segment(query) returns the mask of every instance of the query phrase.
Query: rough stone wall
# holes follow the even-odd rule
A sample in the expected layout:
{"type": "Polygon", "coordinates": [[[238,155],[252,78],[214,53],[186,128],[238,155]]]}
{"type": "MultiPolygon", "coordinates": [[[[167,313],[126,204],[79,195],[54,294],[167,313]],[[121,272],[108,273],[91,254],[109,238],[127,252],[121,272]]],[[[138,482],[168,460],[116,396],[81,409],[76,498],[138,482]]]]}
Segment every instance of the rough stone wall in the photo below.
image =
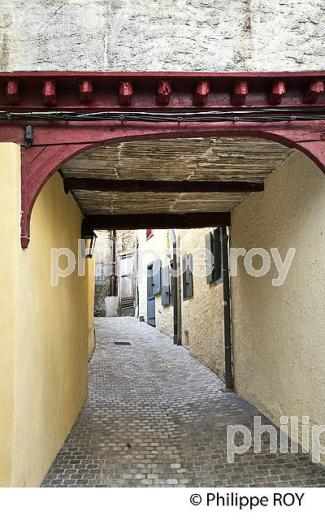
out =
{"type": "Polygon", "coordinates": [[[130,252],[135,250],[136,246],[136,234],[134,230],[118,230],[116,233],[117,245],[117,249],[118,253],[125,253],[130,252]]]}
{"type": "MultiPolygon", "coordinates": [[[[235,383],[237,392],[278,424],[281,416],[308,416],[312,424],[325,425],[325,411],[323,399],[325,392],[324,368],[325,364],[325,310],[324,306],[325,294],[324,276],[325,254],[325,179],[323,174],[313,162],[300,152],[294,152],[279,169],[268,178],[264,193],[252,194],[233,211],[231,231],[232,247],[247,248],[277,248],[283,260],[289,248],[296,248],[296,253],[284,284],[279,287],[272,286],[272,279],[277,277],[277,269],[272,261],[270,273],[260,278],[251,277],[244,268],[242,257],[238,262],[238,275],[232,278],[235,383]]],[[[257,269],[261,267],[261,258],[256,258],[257,269]]]]}
{"type": "Polygon", "coordinates": [[[25,70],[113,70],[148,71],[161,70],[184,71],[210,71],[317,70],[324,69],[325,7],[323,0],[230,0],[226,3],[222,0],[149,0],[112,0],[108,2],[104,0],[71,0],[67,2],[60,0],[32,0],[26,3],[21,0],[2,0],[0,7],[0,31],[1,53],[0,67],[2,71],[25,70]]]}

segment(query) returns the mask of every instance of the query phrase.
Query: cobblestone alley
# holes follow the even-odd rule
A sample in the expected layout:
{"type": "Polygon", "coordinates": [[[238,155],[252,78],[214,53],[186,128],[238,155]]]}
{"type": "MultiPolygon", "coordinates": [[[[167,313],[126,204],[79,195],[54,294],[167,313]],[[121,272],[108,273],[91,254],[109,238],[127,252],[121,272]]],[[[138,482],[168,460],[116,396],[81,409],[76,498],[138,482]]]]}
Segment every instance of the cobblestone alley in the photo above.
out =
{"type": "Polygon", "coordinates": [[[257,410],[235,394],[225,391],[223,382],[212,372],[191,356],[186,348],[173,346],[172,340],[151,327],[132,318],[98,318],[96,322],[97,346],[90,364],[89,383],[89,398],[75,426],[55,460],[42,486],[54,487],[65,486],[69,487],[100,486],[116,487],[171,486],[325,486],[325,469],[310,462],[306,454],[269,454],[267,437],[263,442],[261,455],[251,452],[237,456],[234,464],[228,464],[226,458],[226,428],[228,424],[243,424],[251,427],[257,410]]]}

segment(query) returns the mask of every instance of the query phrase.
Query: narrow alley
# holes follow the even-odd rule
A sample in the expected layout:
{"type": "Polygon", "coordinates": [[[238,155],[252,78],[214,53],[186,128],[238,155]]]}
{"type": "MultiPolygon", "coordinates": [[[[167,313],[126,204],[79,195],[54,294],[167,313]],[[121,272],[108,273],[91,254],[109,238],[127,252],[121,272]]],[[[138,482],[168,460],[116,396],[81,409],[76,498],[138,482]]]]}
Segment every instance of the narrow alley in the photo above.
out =
{"type": "Polygon", "coordinates": [[[186,348],[174,346],[171,339],[151,327],[132,318],[100,318],[96,320],[97,346],[90,364],[89,398],[77,422],[43,482],[44,487],[85,487],[198,486],[325,486],[325,470],[309,461],[308,455],[297,454],[270,454],[268,448],[268,436],[262,441],[262,454],[254,454],[251,449],[245,454],[236,456],[234,465],[226,462],[226,428],[228,424],[242,424],[252,427],[254,415],[259,415],[256,409],[233,393],[226,392],[222,381],[211,371],[190,355],[186,348]]]}

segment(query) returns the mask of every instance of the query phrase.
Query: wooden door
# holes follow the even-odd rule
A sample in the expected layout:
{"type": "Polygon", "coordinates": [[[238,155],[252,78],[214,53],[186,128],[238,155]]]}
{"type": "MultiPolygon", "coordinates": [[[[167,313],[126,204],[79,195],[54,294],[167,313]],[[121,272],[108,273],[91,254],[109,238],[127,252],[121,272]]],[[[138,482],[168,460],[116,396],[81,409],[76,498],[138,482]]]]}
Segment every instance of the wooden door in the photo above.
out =
{"type": "Polygon", "coordinates": [[[134,316],[135,310],[135,289],[134,266],[134,252],[130,253],[122,254],[120,260],[120,286],[119,290],[121,311],[121,316],[134,316]]]}

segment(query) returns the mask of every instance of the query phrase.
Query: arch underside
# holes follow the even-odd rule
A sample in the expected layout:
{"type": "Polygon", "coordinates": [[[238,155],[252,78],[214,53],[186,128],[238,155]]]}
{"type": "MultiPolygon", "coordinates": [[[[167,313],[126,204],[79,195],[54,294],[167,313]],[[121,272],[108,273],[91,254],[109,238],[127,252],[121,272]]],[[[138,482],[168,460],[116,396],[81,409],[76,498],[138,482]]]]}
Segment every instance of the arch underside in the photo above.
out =
{"type": "MultiPolygon", "coordinates": [[[[131,214],[153,215],[154,227],[159,227],[155,216],[172,215],[178,216],[195,213],[215,215],[215,224],[229,222],[230,211],[245,198],[250,191],[261,191],[261,189],[245,189],[236,185],[244,182],[259,184],[282,163],[295,148],[305,152],[325,173],[325,122],[305,123],[226,124],[212,123],[178,125],[172,124],[143,124],[71,123],[50,128],[40,125],[35,133],[37,137],[33,146],[22,151],[22,248],[27,247],[30,239],[30,219],[33,206],[40,190],[54,172],[59,169],[68,186],[73,179],[88,181],[92,179],[118,182],[119,186],[96,190],[93,185],[90,190],[85,186],[71,189],[85,216],[92,218],[96,227],[118,227],[117,215],[126,218],[120,219],[121,227],[126,227],[125,221],[132,224],[131,214]],[[124,189],[120,184],[131,180],[173,181],[186,182],[210,182],[231,183],[235,191],[226,190],[204,193],[187,190],[169,193],[168,187],[159,194],[159,189],[144,188],[124,189]]],[[[165,228],[171,223],[168,218],[165,228]]]]}
{"type": "Polygon", "coordinates": [[[187,213],[204,212],[229,212],[246,197],[245,184],[248,191],[262,189],[265,178],[291,153],[290,149],[278,143],[254,137],[242,137],[222,136],[217,137],[184,138],[134,141],[109,144],[87,150],[64,164],[60,169],[67,188],[71,190],[84,214],[93,217],[98,215],[187,213]],[[223,184],[228,187],[227,191],[223,191],[223,184]]]}

